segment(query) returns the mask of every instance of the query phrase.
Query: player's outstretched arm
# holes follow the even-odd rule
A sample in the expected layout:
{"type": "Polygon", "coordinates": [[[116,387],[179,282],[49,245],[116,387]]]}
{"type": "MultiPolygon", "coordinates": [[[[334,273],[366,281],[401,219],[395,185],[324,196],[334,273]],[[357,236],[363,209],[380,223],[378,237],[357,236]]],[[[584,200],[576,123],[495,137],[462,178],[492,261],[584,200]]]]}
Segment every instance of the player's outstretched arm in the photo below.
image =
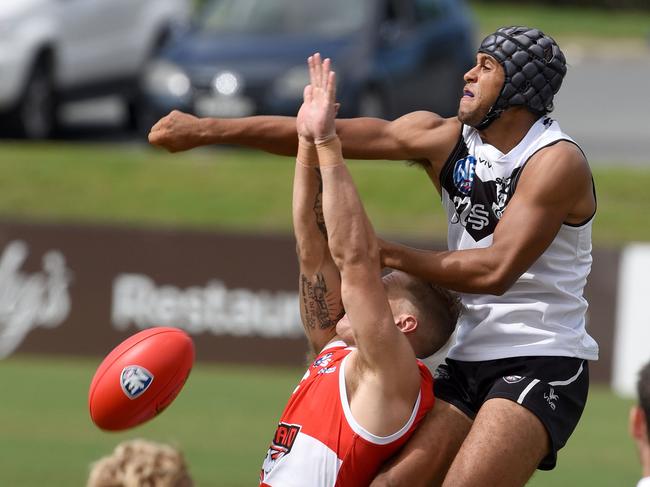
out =
{"type": "Polygon", "coordinates": [[[278,155],[295,156],[297,152],[297,143],[296,122],[294,117],[268,116],[260,116],[230,119],[212,118],[200,118],[175,110],[155,123],[148,136],[149,143],[173,153],[188,150],[203,146],[223,144],[228,145],[237,145],[254,148],[278,155]]]}
{"type": "MultiPolygon", "coordinates": [[[[421,111],[410,113],[391,122],[375,118],[361,118],[336,120],[336,130],[343,144],[343,153],[346,158],[356,159],[420,160],[432,162],[436,169],[441,166],[456,142],[460,127],[457,119],[444,119],[434,113],[421,111]]],[[[295,156],[297,152],[296,120],[292,117],[272,116],[258,116],[233,119],[211,118],[200,118],[175,110],[157,122],[152,128],[148,137],[151,144],[173,152],[185,151],[202,146],[222,144],[243,146],[258,149],[278,155],[295,156]]]]}
{"type": "MultiPolygon", "coordinates": [[[[336,129],[343,143],[343,152],[345,157],[352,159],[425,160],[442,160],[452,149],[460,127],[453,119],[444,119],[433,113],[421,111],[408,114],[392,122],[375,118],[361,118],[336,120],[336,129]]],[[[175,110],[157,122],[148,135],[149,143],[173,153],[211,145],[236,145],[258,149],[277,155],[294,156],[297,152],[296,120],[292,117],[274,116],[258,116],[232,119],[210,118],[200,118],[175,110]]]]}
{"type": "Polygon", "coordinates": [[[410,415],[420,388],[420,376],[413,350],[405,336],[397,329],[380,275],[379,251],[375,235],[348,170],[342,157],[340,141],[335,133],[335,74],[329,70],[329,60],[322,64],[319,57],[310,58],[311,100],[306,118],[309,131],[315,140],[323,182],[323,210],[330,252],[341,273],[341,289],[342,299],[358,350],[346,368],[346,382],[350,391],[350,405],[354,415],[366,429],[378,435],[391,434],[398,430],[410,415]]]}
{"type": "Polygon", "coordinates": [[[327,231],[323,217],[322,198],[323,185],[314,142],[310,135],[305,131],[303,122],[304,114],[310,96],[308,87],[305,91],[305,103],[298,114],[297,123],[299,143],[294,176],[292,214],[300,269],[299,284],[299,292],[301,316],[306,335],[314,353],[318,352],[334,337],[336,325],[343,315],[343,308],[340,291],[341,282],[339,272],[329,251],[327,240],[327,231]]]}

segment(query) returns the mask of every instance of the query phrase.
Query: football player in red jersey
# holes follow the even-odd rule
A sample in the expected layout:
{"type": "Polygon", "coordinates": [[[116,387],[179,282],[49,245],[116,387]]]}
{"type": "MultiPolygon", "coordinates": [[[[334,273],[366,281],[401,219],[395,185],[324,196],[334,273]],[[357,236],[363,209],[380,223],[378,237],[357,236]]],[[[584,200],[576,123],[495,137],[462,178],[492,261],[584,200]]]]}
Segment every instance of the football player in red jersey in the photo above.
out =
{"type": "Polygon", "coordinates": [[[458,300],[446,291],[405,273],[395,271],[381,278],[379,245],[342,156],[340,142],[335,131],[335,75],[330,69],[330,61],[314,56],[309,59],[311,84],[305,88],[304,101],[297,118],[299,149],[295,169],[293,204],[293,219],[300,265],[300,290],[301,312],[306,334],[317,357],[292,395],[283,413],[262,468],[261,484],[265,486],[357,487],[369,484],[382,464],[402,446],[433,405],[432,378],[428,370],[416,358],[430,355],[446,342],[455,325],[459,308],[458,300]]]}

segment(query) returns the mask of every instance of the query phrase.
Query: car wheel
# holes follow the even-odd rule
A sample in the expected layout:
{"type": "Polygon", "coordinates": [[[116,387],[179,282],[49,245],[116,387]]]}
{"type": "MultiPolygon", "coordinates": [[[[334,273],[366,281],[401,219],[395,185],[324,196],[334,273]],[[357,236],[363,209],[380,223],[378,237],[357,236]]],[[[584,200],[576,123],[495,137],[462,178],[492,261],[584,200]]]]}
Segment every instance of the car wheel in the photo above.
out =
{"type": "Polygon", "coordinates": [[[386,118],[388,114],[385,101],[381,94],[378,90],[369,88],[363,91],[359,97],[358,108],[358,113],[360,117],[386,118]]]}
{"type": "Polygon", "coordinates": [[[21,134],[28,139],[44,139],[53,135],[56,124],[56,101],[51,70],[44,64],[38,64],[34,69],[27,83],[21,102],[16,111],[16,121],[21,134]]]}
{"type": "Polygon", "coordinates": [[[143,103],[141,99],[141,95],[137,94],[132,98],[128,100],[126,104],[127,112],[127,118],[126,122],[127,126],[127,130],[136,134],[137,136],[141,136],[149,132],[146,127],[147,123],[145,115],[146,111],[143,103]]]}
{"type": "Polygon", "coordinates": [[[149,104],[144,100],[137,103],[129,104],[129,129],[135,134],[138,139],[142,139],[146,141],[149,133],[154,124],[161,118],[149,104]]]}

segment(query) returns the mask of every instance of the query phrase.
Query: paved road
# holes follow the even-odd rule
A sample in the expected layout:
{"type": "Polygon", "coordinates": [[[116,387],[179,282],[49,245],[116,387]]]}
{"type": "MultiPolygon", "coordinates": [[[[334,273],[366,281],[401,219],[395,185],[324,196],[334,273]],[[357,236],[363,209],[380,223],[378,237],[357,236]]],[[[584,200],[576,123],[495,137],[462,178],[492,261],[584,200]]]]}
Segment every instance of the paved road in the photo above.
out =
{"type": "MultiPolygon", "coordinates": [[[[563,129],[580,143],[593,165],[617,163],[650,166],[648,151],[650,140],[650,47],[636,52],[632,56],[627,52],[623,59],[617,59],[616,54],[609,52],[599,58],[567,50],[567,57],[574,60],[556,101],[556,109],[552,116],[559,120],[563,129]]],[[[134,136],[126,133],[118,127],[124,112],[120,105],[110,101],[103,103],[88,103],[76,107],[68,115],[78,122],[69,126],[66,137],[73,139],[79,138],[121,141],[135,141],[134,136]],[[94,124],[90,122],[99,115],[100,119],[94,124]],[[113,123],[101,122],[107,119],[113,123]]]]}
{"type": "Polygon", "coordinates": [[[620,163],[650,166],[650,68],[650,49],[638,55],[619,60],[609,57],[605,59],[586,58],[570,66],[562,88],[557,98],[555,111],[553,115],[560,123],[563,129],[581,144],[592,163],[620,163]]]}

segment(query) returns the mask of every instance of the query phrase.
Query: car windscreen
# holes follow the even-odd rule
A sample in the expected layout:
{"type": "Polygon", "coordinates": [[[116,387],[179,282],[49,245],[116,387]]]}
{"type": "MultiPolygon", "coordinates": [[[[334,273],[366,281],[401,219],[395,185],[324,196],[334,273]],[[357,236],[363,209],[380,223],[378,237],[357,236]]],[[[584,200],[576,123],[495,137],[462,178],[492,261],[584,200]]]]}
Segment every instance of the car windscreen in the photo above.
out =
{"type": "Polygon", "coordinates": [[[319,36],[334,37],[361,30],[370,15],[369,0],[216,0],[208,3],[201,13],[198,23],[199,30],[216,33],[284,34],[303,34],[308,33],[319,36]]]}

